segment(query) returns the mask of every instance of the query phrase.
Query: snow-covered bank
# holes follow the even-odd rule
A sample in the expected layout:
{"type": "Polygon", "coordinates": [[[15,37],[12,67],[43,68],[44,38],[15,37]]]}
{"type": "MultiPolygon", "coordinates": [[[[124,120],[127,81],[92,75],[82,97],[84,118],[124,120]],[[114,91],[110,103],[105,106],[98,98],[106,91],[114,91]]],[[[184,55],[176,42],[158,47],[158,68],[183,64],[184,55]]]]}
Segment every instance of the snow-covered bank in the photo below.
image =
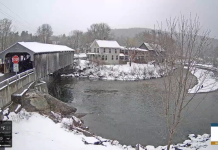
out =
{"type": "Polygon", "coordinates": [[[193,93],[208,92],[214,91],[218,89],[218,79],[215,77],[213,72],[212,71],[208,71],[203,69],[195,68],[191,73],[197,77],[198,83],[198,84],[193,87],[193,88],[188,91],[189,93],[193,93]]]}
{"type": "Polygon", "coordinates": [[[92,137],[86,137],[82,134],[77,132],[78,131],[71,131],[65,128],[64,127],[64,123],[66,123],[66,117],[64,122],[64,120],[60,123],[55,124],[52,120],[45,116],[43,116],[37,113],[29,113],[22,110],[18,115],[14,113],[11,113],[9,117],[13,122],[13,147],[7,149],[18,150],[49,150],[47,149],[56,150],[73,150],[71,149],[78,150],[83,150],[87,149],[92,150],[117,150],[122,149],[122,146],[120,145],[115,146],[106,141],[104,144],[105,146],[88,144],[84,144],[83,139],[90,143],[98,141],[96,138],[92,137]]]}
{"type": "Polygon", "coordinates": [[[87,57],[86,53],[80,53],[78,54],[74,54],[74,58],[76,59],[81,58],[87,58],[87,57]]]}
{"type": "Polygon", "coordinates": [[[132,63],[131,66],[129,64],[117,65],[97,65],[84,60],[78,60],[78,66],[76,67],[78,71],[78,72],[73,74],[63,75],[61,76],[70,76],[75,77],[73,76],[80,77],[87,77],[93,79],[115,80],[140,80],[153,78],[157,78],[162,76],[163,74],[163,72],[161,72],[159,67],[157,65],[156,67],[152,64],[140,64],[132,63]]]}
{"type": "MultiPolygon", "coordinates": [[[[120,145],[118,141],[113,141],[101,138],[102,137],[87,137],[77,131],[71,131],[65,128],[65,125],[68,125],[72,123],[72,120],[65,118],[63,118],[61,122],[56,124],[50,119],[37,113],[28,113],[23,109],[17,114],[13,112],[9,114],[9,119],[13,121],[13,148],[7,148],[5,149],[24,150],[45,150],[49,149],[54,150],[75,150],[119,150],[136,150],[130,146],[125,146],[120,145]],[[99,145],[93,145],[99,143],[99,139],[104,142],[99,145]]],[[[190,140],[186,140],[183,144],[178,144],[175,146],[171,146],[171,150],[214,150],[218,149],[218,146],[210,146],[210,136],[207,134],[203,134],[205,135],[195,137],[194,135],[189,135],[190,140]]],[[[140,148],[140,150],[166,150],[166,146],[160,146],[156,148],[149,145],[143,148],[140,148]]],[[[3,119],[7,119],[6,117],[3,119]]]]}

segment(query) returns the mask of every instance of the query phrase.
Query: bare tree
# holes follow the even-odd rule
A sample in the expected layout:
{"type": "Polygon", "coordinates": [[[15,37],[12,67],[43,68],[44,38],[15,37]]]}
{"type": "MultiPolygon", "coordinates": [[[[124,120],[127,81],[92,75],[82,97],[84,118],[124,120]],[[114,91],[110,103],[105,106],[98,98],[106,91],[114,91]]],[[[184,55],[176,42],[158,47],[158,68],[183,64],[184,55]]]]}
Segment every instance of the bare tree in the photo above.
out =
{"type": "Polygon", "coordinates": [[[1,45],[1,50],[3,50],[8,47],[10,43],[8,43],[8,38],[10,34],[12,25],[12,21],[8,19],[4,18],[6,19],[0,20],[0,31],[1,45]]]}
{"type": "Polygon", "coordinates": [[[39,36],[40,41],[44,43],[48,43],[49,42],[49,38],[51,37],[53,33],[52,28],[49,24],[45,24],[41,25],[39,28],[38,26],[37,33],[38,38],[39,36]]]}
{"type": "Polygon", "coordinates": [[[83,32],[79,30],[74,30],[70,32],[69,35],[70,44],[72,48],[77,49],[82,47],[82,42],[83,32]]]}
{"type": "Polygon", "coordinates": [[[135,38],[131,38],[127,37],[125,39],[125,46],[128,47],[136,47],[136,42],[135,38]]]}
{"type": "MultiPolygon", "coordinates": [[[[183,16],[174,19],[170,19],[166,21],[167,29],[163,30],[161,26],[153,31],[153,40],[150,42],[161,45],[165,49],[164,56],[159,50],[159,48],[155,49],[159,55],[163,55],[165,61],[159,65],[165,76],[163,79],[161,92],[159,94],[160,99],[154,99],[158,101],[161,107],[161,114],[166,118],[166,122],[168,135],[168,139],[167,150],[169,150],[179,125],[184,119],[187,114],[187,110],[190,103],[193,99],[203,83],[201,83],[195,94],[191,95],[188,94],[188,89],[191,89],[196,82],[196,77],[189,72],[195,73],[196,69],[195,65],[197,60],[201,54],[202,50],[209,46],[209,42],[208,38],[209,32],[204,32],[200,31],[200,25],[197,15],[194,19],[190,16],[189,20],[183,16]]],[[[202,76],[206,76],[206,74],[202,74],[202,76]]],[[[160,86],[158,84],[158,89],[160,86]]]]}
{"type": "Polygon", "coordinates": [[[216,68],[218,65],[218,48],[217,46],[214,50],[212,60],[213,58],[213,64],[216,68]]]}
{"type": "Polygon", "coordinates": [[[93,42],[95,39],[103,40],[106,39],[104,40],[110,39],[110,33],[111,29],[110,26],[105,23],[98,23],[100,24],[95,23],[97,24],[93,24],[89,27],[91,28],[88,28],[88,33],[91,37],[93,42]]]}

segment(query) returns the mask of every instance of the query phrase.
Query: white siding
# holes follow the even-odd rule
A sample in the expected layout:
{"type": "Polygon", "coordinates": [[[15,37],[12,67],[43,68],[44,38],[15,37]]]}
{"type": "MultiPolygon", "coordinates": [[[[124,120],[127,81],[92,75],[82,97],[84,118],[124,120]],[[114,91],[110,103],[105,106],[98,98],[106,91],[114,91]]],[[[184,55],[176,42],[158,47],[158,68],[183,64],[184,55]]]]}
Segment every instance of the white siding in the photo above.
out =
{"type": "Polygon", "coordinates": [[[116,48],[117,52],[116,54],[115,52],[115,48],[105,48],[101,47],[100,49],[97,43],[96,42],[92,45],[91,50],[91,52],[94,53],[98,53],[97,49],[99,48],[99,56],[100,55],[101,55],[101,57],[99,57],[99,59],[103,59],[102,58],[102,54],[104,56],[104,60],[102,60],[106,62],[104,63],[111,64],[119,64],[119,59],[120,49],[116,48]],[[109,53],[109,49],[111,49],[111,53],[109,53]],[[107,60],[105,60],[105,58],[107,55],[107,60]],[[116,60],[116,57],[118,57],[118,60],[116,60]],[[113,59],[112,61],[112,57],[113,55],[113,59]],[[104,53],[104,48],[105,50],[105,51],[104,53]]]}

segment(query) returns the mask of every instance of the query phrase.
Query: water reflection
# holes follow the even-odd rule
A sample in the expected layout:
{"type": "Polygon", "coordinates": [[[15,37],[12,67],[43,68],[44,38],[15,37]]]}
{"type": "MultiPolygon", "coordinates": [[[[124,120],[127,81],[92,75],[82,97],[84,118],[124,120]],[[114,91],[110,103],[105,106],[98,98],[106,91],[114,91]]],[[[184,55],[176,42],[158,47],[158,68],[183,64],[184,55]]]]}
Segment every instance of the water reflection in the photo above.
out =
{"type": "MultiPolygon", "coordinates": [[[[159,99],[159,95],[156,93],[160,92],[160,88],[153,89],[154,85],[159,85],[161,79],[141,81],[92,81],[85,79],[81,79],[79,80],[71,78],[60,78],[58,79],[49,79],[49,92],[54,96],[78,108],[78,112],[84,113],[88,113],[88,115],[84,117],[85,124],[89,126],[91,132],[106,138],[119,140],[122,144],[133,145],[140,143],[146,145],[148,144],[157,146],[160,145],[165,145],[167,137],[167,133],[165,119],[160,114],[162,110],[160,103],[152,99],[159,99]]],[[[205,100],[195,109],[199,102],[206,94],[198,94],[188,108],[195,111],[189,115],[185,116],[185,120],[181,124],[177,131],[177,135],[174,140],[174,142],[183,142],[183,140],[187,139],[187,135],[191,133],[198,134],[210,133],[210,122],[218,122],[217,118],[218,112],[217,110],[218,106],[218,92],[213,92],[208,94],[205,100]]]]}

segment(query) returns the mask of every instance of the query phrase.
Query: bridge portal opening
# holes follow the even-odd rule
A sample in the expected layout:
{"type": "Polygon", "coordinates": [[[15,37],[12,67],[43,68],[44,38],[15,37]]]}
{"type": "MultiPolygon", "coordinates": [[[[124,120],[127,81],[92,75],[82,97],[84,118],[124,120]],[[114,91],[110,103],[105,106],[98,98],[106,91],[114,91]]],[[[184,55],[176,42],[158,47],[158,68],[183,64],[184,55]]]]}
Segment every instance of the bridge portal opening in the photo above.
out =
{"type": "Polygon", "coordinates": [[[17,55],[19,58],[19,72],[17,73],[20,73],[33,68],[33,61],[31,61],[31,55],[29,53],[25,52],[21,53],[7,53],[5,56],[5,60],[2,60],[1,58],[0,63],[1,63],[0,66],[0,71],[3,73],[10,73],[14,72],[13,69],[13,64],[12,60],[13,56],[17,55]]]}

